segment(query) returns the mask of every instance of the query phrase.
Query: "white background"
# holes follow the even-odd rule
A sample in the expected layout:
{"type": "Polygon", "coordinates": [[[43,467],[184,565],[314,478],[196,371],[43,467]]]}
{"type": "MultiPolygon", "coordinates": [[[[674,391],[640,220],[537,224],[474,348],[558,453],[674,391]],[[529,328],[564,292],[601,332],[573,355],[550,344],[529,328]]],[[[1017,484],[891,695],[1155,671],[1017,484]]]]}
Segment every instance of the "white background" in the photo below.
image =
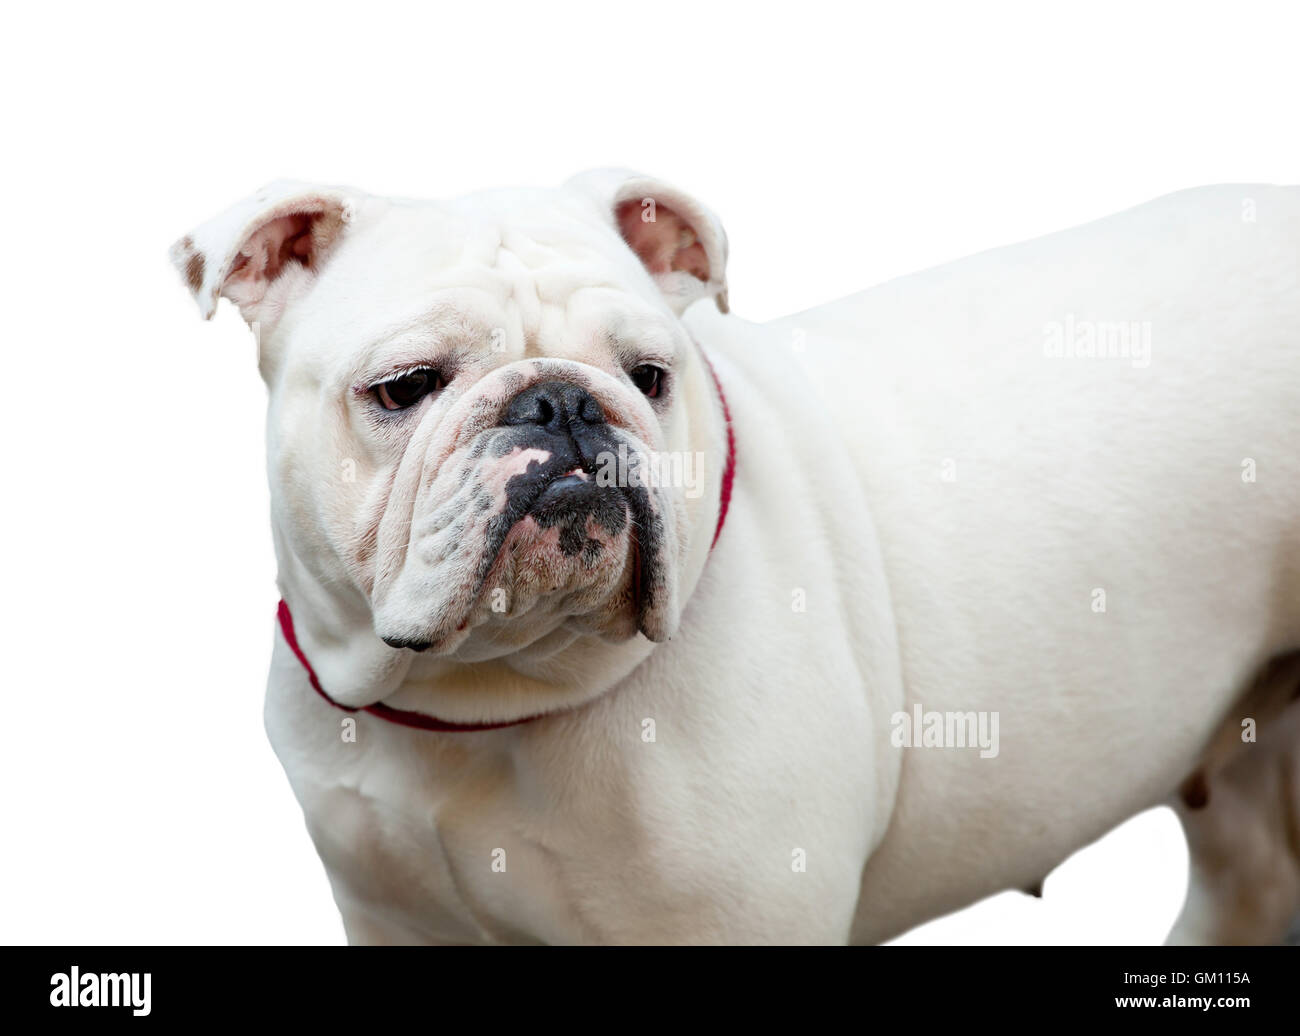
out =
{"type": "MultiPolygon", "coordinates": [[[[731,308],[748,319],[774,318],[928,265],[1107,214],[1171,190],[1215,181],[1300,180],[1300,101],[1295,53],[1300,30],[1281,4],[1019,4],[777,5],[488,3],[352,5],[176,4],[11,9],[0,50],[4,105],[3,323],[8,384],[0,410],[5,448],[3,833],[2,942],[340,942],[342,931],[294,799],[261,730],[261,702],[275,600],[261,437],[263,400],[251,338],[229,304],[206,326],[164,256],[173,239],[269,179],[286,176],[426,197],[509,183],[556,183],[583,167],[627,164],[689,188],[722,216],[732,239],[731,308]]],[[[1142,816],[1056,871],[1041,902],[1010,893],[911,933],[908,942],[1148,942],[1161,940],[1182,902],[1187,857],[1168,811],[1142,816]]]]}

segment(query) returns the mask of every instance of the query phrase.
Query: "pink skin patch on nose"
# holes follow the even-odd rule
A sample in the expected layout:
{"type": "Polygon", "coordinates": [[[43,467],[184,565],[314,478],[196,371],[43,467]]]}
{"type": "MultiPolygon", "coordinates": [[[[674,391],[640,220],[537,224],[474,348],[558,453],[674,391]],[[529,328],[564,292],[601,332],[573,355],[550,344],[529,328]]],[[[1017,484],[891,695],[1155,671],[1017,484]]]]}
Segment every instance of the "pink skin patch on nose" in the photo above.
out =
{"type": "Polygon", "coordinates": [[[499,511],[504,510],[507,502],[507,485],[512,478],[526,474],[530,465],[534,463],[543,464],[552,457],[551,451],[534,447],[526,448],[516,447],[512,451],[488,466],[483,477],[483,486],[493,497],[495,510],[499,511]]]}

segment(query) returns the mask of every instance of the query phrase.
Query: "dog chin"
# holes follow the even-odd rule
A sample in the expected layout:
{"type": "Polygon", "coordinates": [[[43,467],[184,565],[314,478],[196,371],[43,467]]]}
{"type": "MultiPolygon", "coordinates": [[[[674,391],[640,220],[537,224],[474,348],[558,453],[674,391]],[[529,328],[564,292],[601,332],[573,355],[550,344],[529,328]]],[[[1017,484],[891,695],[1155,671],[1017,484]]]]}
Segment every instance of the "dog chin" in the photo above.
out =
{"type": "Polygon", "coordinates": [[[604,511],[584,512],[581,518],[557,520],[546,499],[511,527],[491,563],[478,596],[463,618],[446,634],[428,639],[388,640],[389,646],[406,648],[436,656],[455,655],[465,661],[481,660],[522,648],[560,630],[578,634],[593,634],[610,641],[624,641],[637,635],[642,610],[637,579],[640,570],[639,545],[625,505],[616,497],[604,511]]]}
{"type": "Polygon", "coordinates": [[[519,520],[510,530],[484,584],[476,612],[480,620],[508,622],[528,617],[570,619],[580,628],[603,631],[614,618],[617,632],[632,635],[636,631],[635,537],[626,519],[615,533],[590,514],[576,523],[548,524],[544,514],[532,513],[519,520]]]}

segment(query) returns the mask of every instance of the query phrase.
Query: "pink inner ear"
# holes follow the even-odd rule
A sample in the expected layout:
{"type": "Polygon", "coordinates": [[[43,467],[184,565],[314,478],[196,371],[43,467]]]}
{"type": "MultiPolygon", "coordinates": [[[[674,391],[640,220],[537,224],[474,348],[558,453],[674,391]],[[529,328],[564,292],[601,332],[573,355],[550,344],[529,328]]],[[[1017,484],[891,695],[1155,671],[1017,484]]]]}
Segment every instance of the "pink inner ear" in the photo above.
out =
{"type": "Polygon", "coordinates": [[[244,244],[228,276],[252,280],[272,280],[280,274],[288,262],[295,261],[310,267],[313,256],[312,228],[314,216],[308,213],[297,213],[273,219],[257,230],[244,244]]]}
{"type": "Polygon", "coordinates": [[[621,203],[615,213],[622,236],[652,274],[666,273],[672,270],[686,271],[705,282],[711,277],[707,255],[695,229],[672,209],[662,204],[644,205],[642,201],[634,199],[621,203]]]}

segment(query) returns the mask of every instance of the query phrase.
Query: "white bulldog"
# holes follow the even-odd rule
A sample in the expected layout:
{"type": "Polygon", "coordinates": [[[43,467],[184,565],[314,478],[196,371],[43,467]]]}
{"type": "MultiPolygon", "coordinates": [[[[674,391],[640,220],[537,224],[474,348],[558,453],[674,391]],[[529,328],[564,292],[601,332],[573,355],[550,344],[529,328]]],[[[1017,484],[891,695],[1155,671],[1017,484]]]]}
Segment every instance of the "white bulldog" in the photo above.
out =
{"type": "Polygon", "coordinates": [[[973,257],[763,326],[726,315],[726,237],[714,215],[685,193],[643,176],[602,170],[553,190],[495,191],[444,203],[400,201],[299,184],[276,183],[191,233],[172,252],[205,317],[227,296],[260,334],[281,610],[266,704],[267,731],[300,800],[351,942],[875,942],[1001,889],[1030,887],[1069,854],[1180,787],[1265,663],[1300,643],[1300,187],[1227,186],[1188,191],[1077,229],[973,257]]]}

